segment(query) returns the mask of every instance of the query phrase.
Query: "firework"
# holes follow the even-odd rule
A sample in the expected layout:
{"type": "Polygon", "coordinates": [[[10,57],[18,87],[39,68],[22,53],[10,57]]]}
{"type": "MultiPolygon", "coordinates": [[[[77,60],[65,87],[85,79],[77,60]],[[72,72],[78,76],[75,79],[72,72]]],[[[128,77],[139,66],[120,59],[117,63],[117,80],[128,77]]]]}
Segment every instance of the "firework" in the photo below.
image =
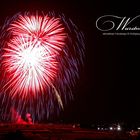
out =
{"type": "Polygon", "coordinates": [[[10,119],[4,114],[8,114],[10,107],[15,108],[19,114],[23,115],[29,113],[32,115],[33,121],[37,120],[41,120],[45,118],[49,118],[53,114],[58,114],[60,110],[64,108],[64,104],[73,97],[72,90],[76,82],[79,77],[79,69],[83,63],[84,51],[83,35],[73,23],[70,19],[66,20],[66,18],[62,15],[57,16],[51,13],[45,15],[44,13],[38,14],[39,13],[32,14],[28,12],[23,13],[19,13],[14,16],[8,20],[6,22],[2,28],[0,37],[1,43],[0,56],[1,54],[0,65],[1,69],[0,73],[1,79],[0,84],[1,88],[0,92],[1,108],[1,117],[4,119],[10,119]]]}

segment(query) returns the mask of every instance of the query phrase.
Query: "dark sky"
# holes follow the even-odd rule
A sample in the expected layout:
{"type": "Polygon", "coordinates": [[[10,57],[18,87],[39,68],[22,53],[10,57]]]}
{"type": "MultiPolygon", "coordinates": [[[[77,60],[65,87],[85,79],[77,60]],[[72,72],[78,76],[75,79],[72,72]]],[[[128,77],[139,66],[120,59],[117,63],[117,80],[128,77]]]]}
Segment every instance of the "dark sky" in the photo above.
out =
{"type": "Polygon", "coordinates": [[[109,14],[113,15],[122,16],[134,17],[140,14],[138,7],[137,1],[132,1],[125,3],[120,2],[116,1],[108,1],[94,0],[92,3],[92,0],[64,0],[66,1],[59,0],[53,1],[55,0],[26,0],[8,1],[4,0],[0,5],[0,25],[2,25],[4,21],[7,16],[11,16],[18,12],[26,10],[52,10],[64,13],[66,16],[70,17],[73,21],[83,32],[85,36],[86,52],[85,66],[81,75],[80,81],[76,88],[75,93],[75,100],[68,104],[65,109],[64,113],[62,113],[62,117],[64,121],[71,122],[83,122],[81,123],[100,122],[125,121],[129,122],[140,123],[140,106],[139,102],[140,86],[140,70],[139,66],[140,58],[140,45],[139,47],[140,36],[103,36],[101,31],[98,30],[95,25],[97,18],[104,15],[109,14]]]}

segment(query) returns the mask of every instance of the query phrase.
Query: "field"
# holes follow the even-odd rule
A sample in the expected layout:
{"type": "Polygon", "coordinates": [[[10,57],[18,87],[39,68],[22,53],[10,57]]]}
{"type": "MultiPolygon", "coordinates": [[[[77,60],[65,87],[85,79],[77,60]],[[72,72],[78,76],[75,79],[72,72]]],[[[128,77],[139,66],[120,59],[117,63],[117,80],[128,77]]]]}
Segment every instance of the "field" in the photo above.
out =
{"type": "Polygon", "coordinates": [[[124,131],[99,131],[92,129],[80,128],[79,126],[72,124],[42,124],[24,125],[14,124],[8,123],[10,124],[0,124],[0,140],[138,140],[139,138],[138,132],[134,132],[132,133],[124,131]]]}

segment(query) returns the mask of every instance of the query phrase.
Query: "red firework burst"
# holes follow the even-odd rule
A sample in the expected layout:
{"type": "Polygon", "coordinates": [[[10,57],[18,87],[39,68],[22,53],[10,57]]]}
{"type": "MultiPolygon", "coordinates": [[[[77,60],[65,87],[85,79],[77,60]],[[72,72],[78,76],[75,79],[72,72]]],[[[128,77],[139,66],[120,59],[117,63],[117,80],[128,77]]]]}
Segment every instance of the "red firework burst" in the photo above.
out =
{"type": "Polygon", "coordinates": [[[11,35],[10,39],[7,42],[4,48],[3,49],[4,52],[2,56],[3,58],[2,64],[4,68],[8,74],[9,81],[5,84],[4,88],[11,91],[10,92],[11,96],[13,97],[17,94],[19,94],[22,99],[27,97],[27,95],[31,94],[36,95],[37,91],[39,93],[43,93],[47,85],[53,85],[53,80],[57,77],[58,67],[58,62],[57,58],[59,55],[65,44],[66,32],[65,34],[64,28],[59,18],[51,18],[48,16],[44,16],[34,15],[36,16],[19,15],[17,19],[11,22],[8,29],[7,30],[11,35]]]}
{"type": "Polygon", "coordinates": [[[79,71],[81,67],[84,63],[83,62],[85,47],[83,34],[72,21],[71,19],[67,19],[64,14],[59,15],[49,12],[46,16],[44,13],[40,14],[36,13],[32,14],[29,12],[25,12],[23,13],[19,13],[7,20],[0,30],[0,106],[1,110],[0,115],[0,119],[7,120],[11,119],[10,111],[12,115],[12,108],[17,111],[20,116],[30,113],[32,117],[33,121],[38,121],[44,119],[49,119],[51,115],[58,115],[61,109],[63,109],[65,104],[73,98],[73,89],[79,77],[79,71]]]}

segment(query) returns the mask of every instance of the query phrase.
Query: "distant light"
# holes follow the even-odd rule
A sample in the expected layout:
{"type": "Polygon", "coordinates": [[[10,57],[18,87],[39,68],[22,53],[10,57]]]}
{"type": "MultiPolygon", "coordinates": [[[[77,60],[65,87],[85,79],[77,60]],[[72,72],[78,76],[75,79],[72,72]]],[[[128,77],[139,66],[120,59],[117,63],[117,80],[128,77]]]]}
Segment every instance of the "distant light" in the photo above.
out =
{"type": "Polygon", "coordinates": [[[121,128],[118,124],[117,130],[120,131],[121,131],[121,128]]]}
{"type": "Polygon", "coordinates": [[[122,129],[119,127],[116,129],[119,131],[122,129]]]}
{"type": "Polygon", "coordinates": [[[113,130],[113,127],[108,128],[111,130],[113,130]]]}
{"type": "Polygon", "coordinates": [[[100,130],[99,126],[97,129],[100,130]]]}
{"type": "Polygon", "coordinates": [[[140,130],[140,127],[136,128],[139,130],[140,130]]]}

